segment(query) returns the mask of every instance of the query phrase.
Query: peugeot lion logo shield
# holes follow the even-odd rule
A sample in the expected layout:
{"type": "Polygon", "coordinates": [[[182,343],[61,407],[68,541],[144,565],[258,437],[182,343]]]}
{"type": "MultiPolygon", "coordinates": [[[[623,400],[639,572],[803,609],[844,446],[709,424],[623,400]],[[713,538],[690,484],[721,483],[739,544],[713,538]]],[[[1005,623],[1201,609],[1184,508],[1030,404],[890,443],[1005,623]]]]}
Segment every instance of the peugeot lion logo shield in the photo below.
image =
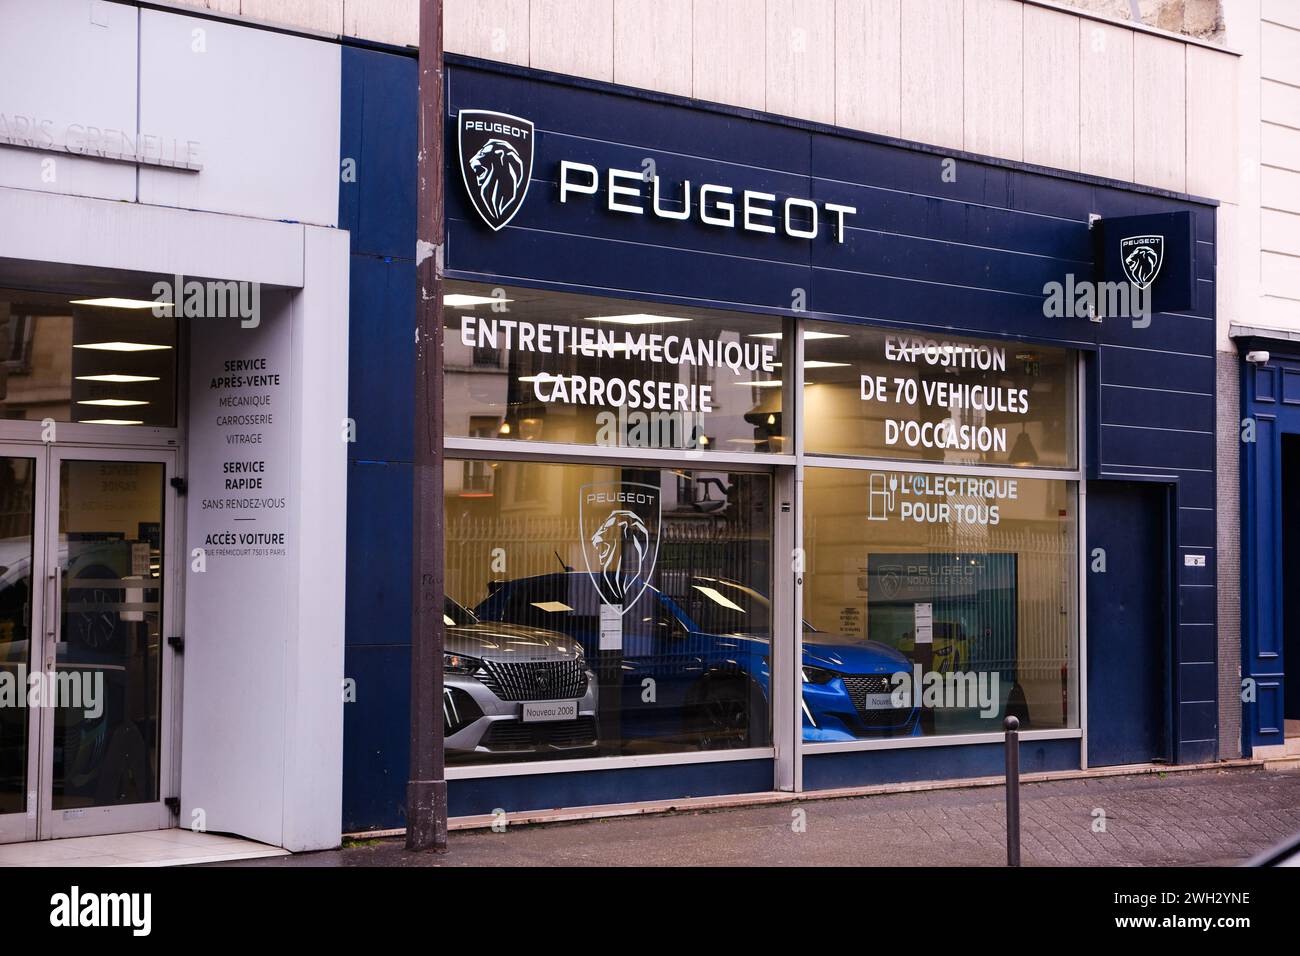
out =
{"type": "Polygon", "coordinates": [[[1125,238],[1120,241],[1120,254],[1123,270],[1129,281],[1139,289],[1145,291],[1154,281],[1158,275],[1163,262],[1165,241],[1162,235],[1146,235],[1125,238]]]}
{"type": "Polygon", "coordinates": [[[886,599],[891,599],[897,597],[901,590],[902,584],[902,566],[895,564],[889,564],[880,566],[878,581],[881,591],[880,596],[886,599]]]}
{"type": "Polygon", "coordinates": [[[533,166],[534,148],[534,124],[530,121],[506,114],[481,110],[461,110],[458,115],[459,156],[463,178],[470,199],[480,216],[495,232],[508,224],[520,208],[526,196],[533,166]]]}
{"type": "Polygon", "coordinates": [[[581,487],[579,515],[583,554],[589,574],[603,602],[626,613],[636,602],[649,584],[657,557],[661,512],[661,494],[658,486],[629,482],[601,482],[581,487]]]}

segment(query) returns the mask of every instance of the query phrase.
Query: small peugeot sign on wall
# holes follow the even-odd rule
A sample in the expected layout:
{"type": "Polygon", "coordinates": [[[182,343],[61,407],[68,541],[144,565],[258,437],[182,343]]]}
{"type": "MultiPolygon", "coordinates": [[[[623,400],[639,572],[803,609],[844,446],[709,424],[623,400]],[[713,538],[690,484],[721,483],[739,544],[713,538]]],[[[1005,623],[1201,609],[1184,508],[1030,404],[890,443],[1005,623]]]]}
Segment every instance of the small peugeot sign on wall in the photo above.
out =
{"type": "Polygon", "coordinates": [[[1159,274],[1164,259],[1165,239],[1163,235],[1144,235],[1124,238],[1120,240],[1120,253],[1122,266],[1126,277],[1137,288],[1144,291],[1153,283],[1159,274]]]}
{"type": "Polygon", "coordinates": [[[477,212],[494,231],[500,230],[511,221],[522,205],[527,194],[534,159],[534,126],[532,122],[512,115],[484,110],[461,110],[458,115],[458,136],[460,165],[467,192],[477,212]]]}
{"type": "MultiPolygon", "coordinates": [[[[1198,297],[1197,236],[1197,219],[1191,210],[1176,212],[1102,218],[1095,223],[1094,239],[1095,273],[1100,282],[1127,283],[1149,298],[1149,310],[1154,313],[1180,312],[1197,308],[1198,297]]],[[[1204,230],[1207,240],[1212,234],[1212,224],[1204,230]]]]}

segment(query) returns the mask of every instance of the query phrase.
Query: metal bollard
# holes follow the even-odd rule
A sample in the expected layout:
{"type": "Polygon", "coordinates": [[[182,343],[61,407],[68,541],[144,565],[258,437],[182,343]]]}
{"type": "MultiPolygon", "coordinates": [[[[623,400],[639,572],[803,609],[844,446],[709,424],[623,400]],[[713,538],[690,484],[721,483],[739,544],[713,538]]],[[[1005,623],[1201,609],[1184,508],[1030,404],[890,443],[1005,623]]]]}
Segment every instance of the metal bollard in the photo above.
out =
{"type": "Polygon", "coordinates": [[[1004,721],[1005,737],[1007,849],[1007,866],[1020,867],[1020,819],[1018,719],[1014,716],[1007,716],[1004,721]]]}

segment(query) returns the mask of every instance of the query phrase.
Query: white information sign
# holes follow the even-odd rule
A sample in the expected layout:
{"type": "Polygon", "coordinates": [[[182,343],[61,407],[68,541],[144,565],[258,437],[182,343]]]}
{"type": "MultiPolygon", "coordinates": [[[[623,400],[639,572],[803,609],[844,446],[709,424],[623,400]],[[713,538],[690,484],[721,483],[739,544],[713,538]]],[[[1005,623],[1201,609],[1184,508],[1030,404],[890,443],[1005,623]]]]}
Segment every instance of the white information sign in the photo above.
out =
{"type": "Polygon", "coordinates": [[[600,650],[621,650],[623,646],[623,634],[622,630],[623,610],[621,606],[602,603],[600,607],[600,633],[599,646],[600,650]]]}
{"type": "Polygon", "coordinates": [[[919,602],[914,604],[915,645],[932,644],[933,638],[932,602],[919,602]]]}
{"type": "Polygon", "coordinates": [[[191,402],[193,446],[190,474],[191,546],[203,548],[207,563],[231,563],[258,575],[253,567],[287,559],[290,547],[287,511],[290,480],[288,462],[290,408],[285,370],[289,360],[288,322],[264,322],[259,328],[243,329],[237,320],[206,320],[195,323],[191,402]]]}

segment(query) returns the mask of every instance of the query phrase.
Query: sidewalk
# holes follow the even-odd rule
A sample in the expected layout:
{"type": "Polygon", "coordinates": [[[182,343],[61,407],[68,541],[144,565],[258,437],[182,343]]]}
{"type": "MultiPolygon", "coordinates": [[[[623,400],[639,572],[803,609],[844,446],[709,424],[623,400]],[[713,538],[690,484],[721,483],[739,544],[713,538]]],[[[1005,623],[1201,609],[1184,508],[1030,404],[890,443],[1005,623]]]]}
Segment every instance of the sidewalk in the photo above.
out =
{"type": "MultiPolygon", "coordinates": [[[[229,864],[256,866],[527,866],[785,865],[798,866],[909,865],[1003,865],[1005,861],[1005,813],[1002,789],[988,787],[898,794],[510,828],[506,832],[453,831],[448,855],[407,854],[400,839],[360,841],[341,850],[229,864]]],[[[1300,830],[1300,766],[1279,769],[1232,769],[1026,784],[1022,790],[1022,852],[1024,865],[1234,865],[1300,830]]]]}

